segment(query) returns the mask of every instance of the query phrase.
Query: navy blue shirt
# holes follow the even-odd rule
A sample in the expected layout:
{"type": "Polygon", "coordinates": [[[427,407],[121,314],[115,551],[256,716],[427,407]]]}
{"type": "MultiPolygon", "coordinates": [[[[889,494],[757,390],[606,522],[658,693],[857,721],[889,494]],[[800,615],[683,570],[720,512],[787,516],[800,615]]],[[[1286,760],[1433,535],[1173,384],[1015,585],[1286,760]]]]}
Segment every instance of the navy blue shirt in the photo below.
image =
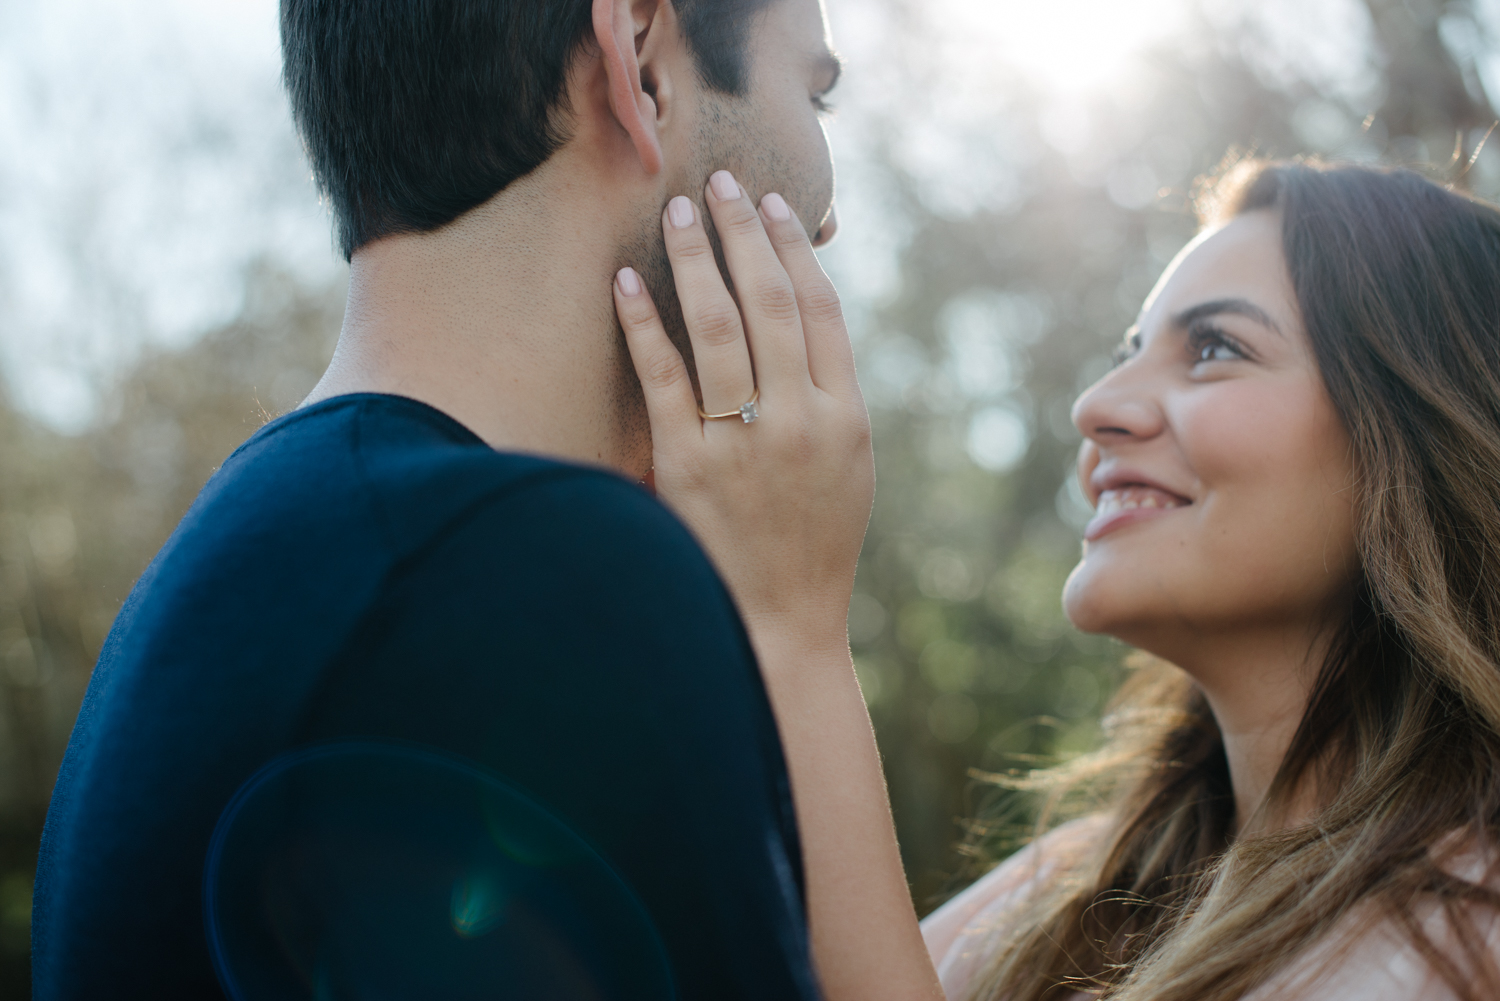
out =
{"type": "Polygon", "coordinates": [[[410,399],[372,394],[340,397],[292,413],[258,430],[214,475],[126,601],[99,658],[54,791],[41,850],[32,926],[34,994],[38,999],[280,997],[635,997],[810,999],[816,997],[805,930],[800,852],[777,729],[744,630],[725,588],[688,532],[648,493],[609,472],[495,451],[446,415],[410,399]]]}

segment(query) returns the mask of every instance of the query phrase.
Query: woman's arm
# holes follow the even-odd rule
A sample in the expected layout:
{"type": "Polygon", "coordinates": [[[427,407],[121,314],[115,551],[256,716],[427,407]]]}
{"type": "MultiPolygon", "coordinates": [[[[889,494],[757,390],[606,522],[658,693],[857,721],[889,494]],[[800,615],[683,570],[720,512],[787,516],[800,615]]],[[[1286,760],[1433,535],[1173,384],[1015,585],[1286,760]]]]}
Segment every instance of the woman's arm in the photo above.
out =
{"type": "Polygon", "coordinates": [[[942,997],[937,977],[920,934],[900,859],[879,757],[867,711],[856,682],[846,640],[817,647],[812,636],[800,641],[795,634],[776,635],[775,628],[751,629],[787,753],[806,864],[813,950],[820,981],[829,1001],[888,998],[909,1001],[942,997]]]}
{"type": "Polygon", "coordinates": [[[829,1001],[929,1001],[943,997],[918,928],[901,865],[872,727],[854,675],[845,629],[855,565],[870,511],[874,479],[868,416],[855,377],[853,356],[836,293],[819,265],[800,222],[778,195],[766,195],[759,207],[722,171],[712,178],[705,195],[739,299],[729,296],[697,210],[685,199],[674,199],[663,218],[665,240],[708,414],[732,413],[759,390],[757,419],[702,420],[690,377],[637,274],[625,268],[615,281],[616,304],[651,416],[656,490],[695,533],[719,568],[740,607],[759,658],[787,755],[803,844],[814,960],[829,1001]]]}

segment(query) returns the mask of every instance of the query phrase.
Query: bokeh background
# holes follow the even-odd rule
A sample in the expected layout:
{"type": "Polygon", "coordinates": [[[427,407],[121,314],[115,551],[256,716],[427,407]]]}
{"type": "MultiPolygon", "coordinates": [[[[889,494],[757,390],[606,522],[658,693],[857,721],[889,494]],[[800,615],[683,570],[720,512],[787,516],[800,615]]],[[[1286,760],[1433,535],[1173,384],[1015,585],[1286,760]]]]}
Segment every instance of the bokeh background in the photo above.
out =
{"type": "MultiPolygon", "coordinates": [[[[838,162],[841,236],[822,256],[844,292],[876,435],[879,490],[849,623],[858,669],[878,730],[914,897],[924,913],[977,864],[958,849],[974,818],[1026,815],[983,777],[1088,749],[1125,650],[1070,629],[1059,609],[1059,587],[1076,557],[1085,504],[1068,475],[1079,438],[1068,420],[1070,400],[1108,366],[1108,354],[1166,264],[1193,234],[1192,183],[1231,154],[1310,155],[1411,166],[1487,197],[1500,196],[1500,146],[1484,144],[1500,102],[1500,0],[827,0],[836,42],[849,63],[830,130],[838,162]]],[[[48,797],[93,661],[123,597],[207,477],[240,441],[307,393],[330,354],[340,322],[346,276],[279,92],[274,0],[5,0],[0,3],[0,997],[27,997],[31,878],[48,797]]]]}

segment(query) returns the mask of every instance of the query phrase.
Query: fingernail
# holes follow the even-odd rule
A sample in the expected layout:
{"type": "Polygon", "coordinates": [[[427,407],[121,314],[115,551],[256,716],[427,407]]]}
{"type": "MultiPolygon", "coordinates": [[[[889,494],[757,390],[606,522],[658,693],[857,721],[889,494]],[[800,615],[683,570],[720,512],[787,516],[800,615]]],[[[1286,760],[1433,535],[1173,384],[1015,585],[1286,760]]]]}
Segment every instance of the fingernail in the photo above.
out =
{"type": "Polygon", "coordinates": [[[692,225],[694,218],[694,210],[691,201],[684,196],[676,196],[668,202],[668,217],[674,228],[686,228],[692,225]]]}
{"type": "Polygon", "coordinates": [[[720,170],[711,175],[710,183],[717,198],[721,201],[728,201],[739,197],[740,191],[739,186],[731,173],[725,170],[720,170]]]}
{"type": "Polygon", "coordinates": [[[636,272],[631,267],[624,267],[617,274],[617,284],[622,294],[628,297],[633,297],[641,293],[641,282],[636,272]]]}
{"type": "Polygon", "coordinates": [[[774,221],[781,222],[789,220],[791,215],[788,205],[780,195],[775,193],[767,193],[760,202],[768,217],[774,221]]]}

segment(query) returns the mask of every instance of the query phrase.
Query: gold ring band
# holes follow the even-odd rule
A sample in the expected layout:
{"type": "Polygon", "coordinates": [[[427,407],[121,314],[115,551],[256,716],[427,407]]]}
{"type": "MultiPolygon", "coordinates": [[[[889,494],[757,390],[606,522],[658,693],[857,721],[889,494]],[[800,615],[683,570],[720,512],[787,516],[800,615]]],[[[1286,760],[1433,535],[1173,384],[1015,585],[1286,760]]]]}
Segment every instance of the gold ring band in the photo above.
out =
{"type": "Polygon", "coordinates": [[[746,424],[751,423],[759,418],[757,403],[759,396],[759,390],[758,385],[749,400],[738,408],[732,411],[716,414],[706,413],[700,406],[698,412],[701,419],[708,420],[721,420],[735,418],[739,418],[746,424]]]}

